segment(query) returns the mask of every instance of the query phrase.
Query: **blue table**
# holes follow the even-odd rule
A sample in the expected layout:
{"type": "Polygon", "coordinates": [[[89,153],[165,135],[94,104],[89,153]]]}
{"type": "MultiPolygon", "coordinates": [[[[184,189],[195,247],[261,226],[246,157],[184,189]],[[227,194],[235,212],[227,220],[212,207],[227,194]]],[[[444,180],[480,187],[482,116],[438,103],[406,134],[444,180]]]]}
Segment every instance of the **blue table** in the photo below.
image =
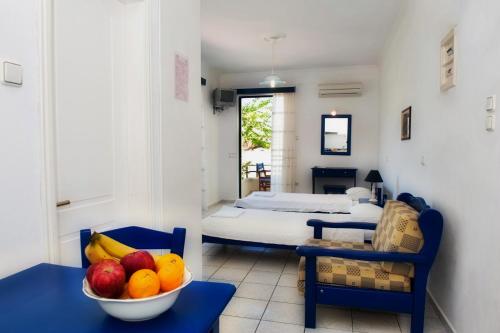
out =
{"type": "Polygon", "coordinates": [[[107,315],[94,300],[87,298],[81,291],[82,283],[85,273],[84,269],[67,267],[48,264],[41,264],[0,280],[0,333],[20,333],[43,332],[59,333],[102,332],[110,333],[117,332],[123,333],[132,332],[150,333],[169,332],[182,332],[195,333],[218,332],[218,318],[235,292],[235,287],[230,284],[194,281],[182,290],[176,302],[172,308],[158,317],[148,321],[132,323],[119,320],[107,315]]]}

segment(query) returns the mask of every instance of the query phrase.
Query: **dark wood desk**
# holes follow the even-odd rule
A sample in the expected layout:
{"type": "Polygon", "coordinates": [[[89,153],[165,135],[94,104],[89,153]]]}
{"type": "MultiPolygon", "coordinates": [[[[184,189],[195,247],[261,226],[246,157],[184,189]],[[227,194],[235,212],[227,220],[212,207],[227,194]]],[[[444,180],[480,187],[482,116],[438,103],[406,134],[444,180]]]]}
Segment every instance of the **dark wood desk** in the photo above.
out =
{"type": "Polygon", "coordinates": [[[349,178],[353,179],[354,186],[356,186],[356,178],[357,168],[345,168],[325,167],[327,168],[321,167],[312,167],[312,193],[315,194],[315,188],[316,178],[349,178]]]}

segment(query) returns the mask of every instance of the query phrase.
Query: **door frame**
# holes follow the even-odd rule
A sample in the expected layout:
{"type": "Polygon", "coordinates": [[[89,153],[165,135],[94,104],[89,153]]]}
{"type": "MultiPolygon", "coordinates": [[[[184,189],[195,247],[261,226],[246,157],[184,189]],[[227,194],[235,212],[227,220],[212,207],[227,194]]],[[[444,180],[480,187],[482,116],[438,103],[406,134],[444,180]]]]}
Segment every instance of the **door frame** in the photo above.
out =
{"type": "Polygon", "coordinates": [[[242,142],[241,137],[242,131],[241,133],[242,123],[242,105],[241,100],[247,98],[271,98],[275,95],[267,93],[258,95],[252,94],[246,95],[244,94],[238,95],[238,140],[239,144],[238,153],[238,177],[239,175],[238,182],[238,198],[242,198],[242,172],[241,168],[242,158],[242,142]]]}
{"type": "MultiPolygon", "coordinates": [[[[40,194],[43,236],[45,243],[47,261],[56,264],[60,262],[58,213],[57,208],[57,183],[55,107],[54,20],[54,0],[42,0],[40,4],[40,78],[39,82],[40,90],[40,99],[39,103],[40,113],[41,139],[41,182],[40,194]]],[[[161,102],[161,82],[160,33],[160,0],[143,0],[145,5],[146,41],[145,45],[147,57],[144,64],[146,80],[146,101],[144,106],[146,114],[146,132],[147,173],[148,191],[147,198],[152,220],[152,227],[159,230],[163,229],[163,194],[162,187],[161,102]]]]}

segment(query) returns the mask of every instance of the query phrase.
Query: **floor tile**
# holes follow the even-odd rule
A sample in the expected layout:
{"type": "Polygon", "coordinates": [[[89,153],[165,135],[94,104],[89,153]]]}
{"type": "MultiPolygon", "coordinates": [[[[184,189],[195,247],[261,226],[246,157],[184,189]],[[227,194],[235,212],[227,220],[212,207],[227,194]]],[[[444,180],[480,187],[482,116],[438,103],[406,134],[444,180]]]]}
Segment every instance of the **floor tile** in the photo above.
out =
{"type": "Polygon", "coordinates": [[[225,262],[223,266],[223,268],[237,268],[250,270],[254,265],[257,260],[256,258],[242,258],[236,255],[234,255],[226,261],[225,262]]]}
{"type": "Polygon", "coordinates": [[[401,333],[396,315],[394,314],[379,312],[373,312],[353,310],[352,312],[353,324],[353,329],[355,332],[370,333],[401,333]]]}
{"type": "Polygon", "coordinates": [[[311,329],[307,328],[305,329],[305,333],[350,333],[353,331],[340,330],[336,329],[322,328],[311,329]]]}
{"type": "Polygon", "coordinates": [[[202,268],[202,276],[203,280],[208,280],[219,268],[219,266],[209,266],[203,265],[202,268]]]}
{"type": "Polygon", "coordinates": [[[279,280],[278,284],[279,286],[292,287],[296,287],[297,285],[297,281],[298,277],[297,274],[282,274],[279,280]]]}
{"type": "Polygon", "coordinates": [[[263,258],[258,261],[257,261],[253,267],[253,270],[266,271],[273,272],[277,272],[281,273],[282,272],[286,262],[285,260],[281,260],[265,258],[263,258]]]}
{"type": "MultiPolygon", "coordinates": [[[[439,318],[429,317],[425,317],[424,328],[424,333],[447,333],[448,331],[439,318]]],[[[406,314],[400,314],[397,319],[402,333],[410,333],[411,316],[406,314]]]]}
{"type": "Polygon", "coordinates": [[[218,279],[234,281],[242,281],[245,277],[247,274],[249,270],[247,269],[231,268],[227,268],[221,267],[220,269],[215,272],[212,276],[213,278],[218,279]]]}
{"type": "Polygon", "coordinates": [[[434,318],[439,319],[439,317],[433,305],[428,301],[426,303],[425,315],[426,317],[430,317],[434,318]]]}
{"type": "Polygon", "coordinates": [[[304,331],[304,326],[276,322],[266,321],[261,321],[256,332],[257,333],[303,333],[304,331]]]}
{"type": "Polygon", "coordinates": [[[300,325],[304,325],[304,306],[302,305],[276,302],[270,301],[262,319],[264,320],[271,321],[293,324],[300,325]]]}
{"type": "Polygon", "coordinates": [[[334,329],[339,330],[352,331],[353,327],[352,322],[351,310],[347,309],[343,309],[326,306],[317,306],[317,327],[334,329]]]}
{"type": "Polygon", "coordinates": [[[259,320],[246,318],[228,316],[222,315],[219,320],[220,320],[220,333],[254,333],[256,329],[259,324],[259,320]]]}
{"type": "Polygon", "coordinates": [[[225,315],[248,318],[253,319],[261,319],[262,315],[266,308],[267,302],[265,301],[249,299],[245,298],[233,297],[229,303],[226,307],[223,313],[225,315]]]}
{"type": "Polygon", "coordinates": [[[294,274],[298,274],[298,260],[296,261],[289,262],[291,261],[289,261],[287,262],[285,267],[283,273],[294,274]]]}
{"type": "Polygon", "coordinates": [[[251,270],[248,274],[245,279],[244,282],[255,283],[267,284],[276,285],[280,277],[280,273],[276,272],[269,272],[257,271],[251,270]]]}
{"type": "Polygon", "coordinates": [[[238,288],[241,282],[235,281],[226,280],[210,278],[208,281],[210,282],[214,282],[227,283],[232,284],[237,288],[238,288]]]}
{"type": "Polygon", "coordinates": [[[238,288],[235,295],[237,297],[256,299],[268,301],[273,293],[274,287],[273,285],[260,284],[243,282],[238,288]]]}
{"type": "Polygon", "coordinates": [[[304,295],[300,294],[297,288],[298,287],[291,287],[277,286],[274,291],[271,298],[272,301],[288,303],[299,304],[304,304],[304,295]]]}
{"type": "Polygon", "coordinates": [[[227,259],[227,258],[220,256],[212,256],[204,255],[202,258],[202,263],[203,265],[212,266],[221,266],[227,259]]]}

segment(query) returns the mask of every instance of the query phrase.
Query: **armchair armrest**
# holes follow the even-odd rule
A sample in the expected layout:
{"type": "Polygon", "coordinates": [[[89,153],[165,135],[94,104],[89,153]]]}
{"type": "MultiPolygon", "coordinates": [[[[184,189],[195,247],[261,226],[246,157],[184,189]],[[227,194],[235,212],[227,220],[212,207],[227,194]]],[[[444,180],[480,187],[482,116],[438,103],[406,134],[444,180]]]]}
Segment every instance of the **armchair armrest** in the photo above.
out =
{"type": "Polygon", "coordinates": [[[335,228],[352,229],[375,230],[377,225],[376,223],[360,222],[327,222],[322,220],[316,219],[311,219],[307,221],[307,225],[314,227],[314,239],[322,239],[322,228],[335,228]]]}
{"type": "Polygon", "coordinates": [[[418,264],[423,264],[427,262],[427,258],[420,254],[392,252],[364,251],[347,249],[329,249],[313,246],[298,246],[296,250],[297,254],[301,256],[310,257],[326,256],[357,260],[372,261],[408,262],[418,264]]]}

